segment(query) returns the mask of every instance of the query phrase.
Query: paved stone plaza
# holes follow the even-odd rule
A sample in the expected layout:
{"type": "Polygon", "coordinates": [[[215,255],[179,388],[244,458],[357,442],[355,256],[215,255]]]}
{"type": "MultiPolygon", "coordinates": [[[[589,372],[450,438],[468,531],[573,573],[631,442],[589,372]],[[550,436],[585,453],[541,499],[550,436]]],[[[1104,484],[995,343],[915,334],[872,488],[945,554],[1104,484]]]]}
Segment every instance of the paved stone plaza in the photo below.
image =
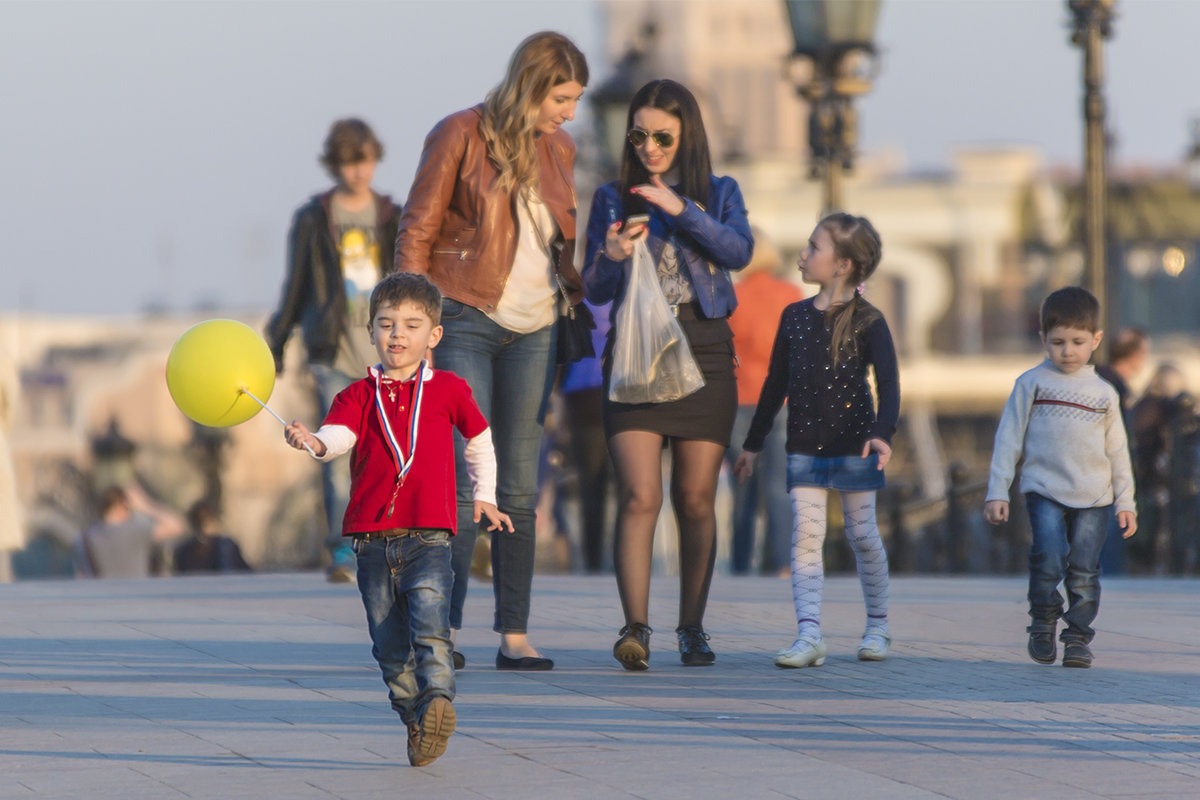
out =
{"type": "Polygon", "coordinates": [[[424,769],[407,767],[404,730],[389,705],[370,651],[363,613],[354,586],[326,584],[319,573],[99,582],[32,582],[0,586],[0,798],[479,798],[1078,798],[1194,798],[1200,795],[1200,589],[1198,581],[1113,579],[1106,582],[1091,671],[1033,664],[1025,655],[1022,578],[896,578],[892,584],[893,656],[883,663],[861,663],[853,658],[863,614],[856,578],[832,577],[826,587],[825,630],[831,656],[824,667],[787,671],[774,668],[770,655],[790,642],[794,628],[788,582],[772,578],[716,578],[706,623],[719,659],[712,668],[684,668],[674,650],[675,578],[655,576],[651,671],[626,674],[609,656],[619,619],[612,577],[536,577],[532,631],[559,667],[548,673],[497,673],[489,586],[473,584],[461,646],[470,661],[458,682],[459,727],[444,758],[424,769]]]}

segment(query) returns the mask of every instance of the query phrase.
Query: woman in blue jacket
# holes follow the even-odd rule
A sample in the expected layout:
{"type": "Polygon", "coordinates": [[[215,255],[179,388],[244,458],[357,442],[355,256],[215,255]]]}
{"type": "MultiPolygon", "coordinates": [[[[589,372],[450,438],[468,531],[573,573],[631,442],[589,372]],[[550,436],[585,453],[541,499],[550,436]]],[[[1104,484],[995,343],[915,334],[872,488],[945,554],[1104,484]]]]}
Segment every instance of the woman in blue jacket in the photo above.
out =
{"type": "MultiPolygon", "coordinates": [[[[604,423],[620,490],[614,561],[625,620],[613,655],[629,671],[648,668],[649,646],[648,604],[653,535],[662,500],[661,450],[669,442],[672,452],[671,496],[680,531],[681,589],[677,637],[684,665],[709,665],[715,660],[702,624],[716,553],[715,496],[723,455],[728,445],[737,404],[732,333],[726,320],[737,304],[728,272],[742,268],[751,260],[753,240],[740,190],[732,178],[714,176],[703,121],[694,96],[681,83],[657,79],[638,90],[631,103],[620,180],[600,187],[592,200],[583,277],[588,300],[597,304],[613,301],[613,321],[623,300],[635,241],[644,235],[656,265],[660,287],[676,314],[704,377],[703,389],[673,402],[628,404],[605,400],[604,423]],[[646,213],[649,222],[625,220],[646,213]]],[[[605,352],[605,375],[611,370],[611,354],[618,334],[613,330],[605,352]]]]}

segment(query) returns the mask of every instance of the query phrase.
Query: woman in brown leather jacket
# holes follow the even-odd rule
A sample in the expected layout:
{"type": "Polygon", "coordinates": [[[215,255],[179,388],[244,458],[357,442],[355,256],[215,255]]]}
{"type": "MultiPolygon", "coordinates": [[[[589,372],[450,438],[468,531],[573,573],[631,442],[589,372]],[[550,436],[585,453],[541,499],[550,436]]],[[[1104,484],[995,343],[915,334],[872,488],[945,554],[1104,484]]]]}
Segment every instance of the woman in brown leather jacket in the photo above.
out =
{"type": "MultiPolygon", "coordinates": [[[[492,554],[496,630],[502,636],[495,663],[499,669],[551,669],[554,665],[527,641],[534,552],[538,457],[546,406],[555,370],[556,271],[574,302],[581,300],[580,278],[573,266],[576,203],[573,180],[574,143],[560,127],[572,118],[589,76],[585,59],[576,46],[560,33],[542,32],[528,37],[513,54],[505,78],[480,105],[443,118],[429,134],[400,223],[396,249],[396,270],[425,273],[443,292],[443,336],[436,353],[437,366],[464,377],[493,430],[498,466],[498,506],[511,517],[516,531],[493,537],[492,554]]],[[[458,530],[452,546],[455,577],[450,610],[450,627],[460,630],[469,568],[477,531],[461,437],[456,437],[458,530]]],[[[460,668],[466,661],[456,650],[454,663],[460,668]]]]}

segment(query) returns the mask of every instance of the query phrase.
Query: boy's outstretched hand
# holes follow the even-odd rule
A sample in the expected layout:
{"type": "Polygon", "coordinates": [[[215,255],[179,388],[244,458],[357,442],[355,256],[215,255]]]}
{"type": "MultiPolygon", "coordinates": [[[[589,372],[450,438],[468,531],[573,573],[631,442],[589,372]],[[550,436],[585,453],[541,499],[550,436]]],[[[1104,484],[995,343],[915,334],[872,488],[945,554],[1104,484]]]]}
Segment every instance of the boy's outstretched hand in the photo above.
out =
{"type": "Polygon", "coordinates": [[[1000,500],[993,500],[985,502],[984,514],[985,518],[990,524],[997,525],[1009,520],[1009,505],[1008,501],[1000,500]]]}
{"type": "Polygon", "coordinates": [[[892,450],[889,444],[884,440],[877,438],[872,438],[865,442],[862,454],[862,458],[867,458],[872,451],[878,453],[878,461],[877,470],[883,470],[890,458],[892,450]]]}
{"type": "Polygon", "coordinates": [[[474,510],[473,520],[476,524],[485,516],[489,523],[488,532],[499,529],[502,533],[507,525],[508,532],[513,532],[515,529],[509,516],[499,511],[497,507],[493,504],[478,500],[473,502],[474,510]]]}
{"type": "Polygon", "coordinates": [[[284,433],[285,439],[289,445],[296,449],[308,449],[318,458],[324,456],[326,451],[324,443],[314,435],[301,423],[294,420],[290,425],[285,426],[284,433]]]}
{"type": "Polygon", "coordinates": [[[1117,519],[1119,526],[1122,530],[1122,538],[1127,539],[1134,535],[1138,528],[1135,511],[1121,511],[1117,513],[1117,519]]]}
{"type": "Polygon", "coordinates": [[[743,450],[739,455],[733,468],[733,473],[740,483],[752,475],[757,453],[743,450]]]}

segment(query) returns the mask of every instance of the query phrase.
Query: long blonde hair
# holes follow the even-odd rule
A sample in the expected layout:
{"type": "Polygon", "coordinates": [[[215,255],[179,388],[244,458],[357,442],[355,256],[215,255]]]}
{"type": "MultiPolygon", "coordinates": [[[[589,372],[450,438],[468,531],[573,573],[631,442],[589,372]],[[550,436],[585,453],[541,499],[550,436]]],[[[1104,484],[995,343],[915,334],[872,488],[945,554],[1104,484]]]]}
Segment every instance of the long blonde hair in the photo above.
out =
{"type": "Polygon", "coordinates": [[[554,86],[573,81],[585,86],[589,80],[586,58],[570,39],[556,32],[544,31],[527,37],[513,53],[504,80],[485,97],[481,132],[490,157],[499,172],[498,186],[508,194],[519,187],[523,193],[538,181],[538,158],[535,143],[535,126],[541,105],[554,86]]]}
{"type": "MultiPolygon", "coordinates": [[[[851,263],[851,271],[846,283],[857,287],[871,276],[880,262],[882,249],[881,239],[877,231],[867,219],[838,211],[822,219],[818,226],[828,232],[833,242],[835,256],[839,259],[848,259],[851,263]]],[[[851,356],[857,355],[857,340],[855,336],[855,325],[868,323],[880,313],[862,300],[860,292],[856,288],[850,301],[843,304],[832,305],[827,312],[833,323],[832,330],[831,352],[834,367],[838,366],[843,349],[851,356]]]]}

